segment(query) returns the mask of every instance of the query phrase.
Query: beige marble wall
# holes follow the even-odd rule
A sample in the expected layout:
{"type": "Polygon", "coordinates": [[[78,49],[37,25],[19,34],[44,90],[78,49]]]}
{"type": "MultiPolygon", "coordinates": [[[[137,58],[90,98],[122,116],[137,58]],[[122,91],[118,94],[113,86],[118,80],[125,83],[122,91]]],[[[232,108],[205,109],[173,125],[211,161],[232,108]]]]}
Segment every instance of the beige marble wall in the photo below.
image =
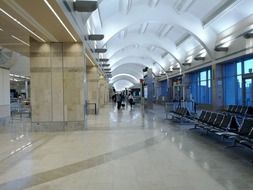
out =
{"type": "Polygon", "coordinates": [[[9,70],[4,69],[0,68],[0,118],[2,117],[6,117],[10,116],[10,81],[9,74],[10,74],[9,70]]]}
{"type": "Polygon", "coordinates": [[[31,94],[32,116],[32,122],[59,122],[84,121],[84,80],[86,74],[86,68],[83,51],[82,44],[76,43],[41,43],[31,40],[30,58],[31,66],[31,94]]]}
{"type": "Polygon", "coordinates": [[[99,76],[98,72],[97,67],[93,66],[94,67],[87,67],[87,71],[88,87],[88,102],[91,103],[96,103],[97,105],[98,108],[99,106],[99,93],[98,89],[99,90],[98,86],[99,76]]]}
{"type": "Polygon", "coordinates": [[[110,98],[109,93],[109,85],[107,81],[105,84],[105,104],[108,103],[110,98]]]}
{"type": "Polygon", "coordinates": [[[83,52],[82,44],[74,43],[64,43],[63,46],[63,57],[64,79],[64,105],[65,121],[79,121],[84,119],[84,103],[85,99],[84,94],[84,80],[86,73],[86,67],[85,60],[83,52]]]}
{"type": "Polygon", "coordinates": [[[108,82],[103,78],[105,77],[100,76],[99,81],[99,98],[100,106],[103,106],[108,103],[109,99],[109,93],[108,82]]]}
{"type": "Polygon", "coordinates": [[[105,79],[101,76],[100,75],[99,82],[99,99],[100,105],[102,108],[105,104],[106,103],[105,98],[105,94],[106,92],[105,87],[106,83],[105,79]]]}

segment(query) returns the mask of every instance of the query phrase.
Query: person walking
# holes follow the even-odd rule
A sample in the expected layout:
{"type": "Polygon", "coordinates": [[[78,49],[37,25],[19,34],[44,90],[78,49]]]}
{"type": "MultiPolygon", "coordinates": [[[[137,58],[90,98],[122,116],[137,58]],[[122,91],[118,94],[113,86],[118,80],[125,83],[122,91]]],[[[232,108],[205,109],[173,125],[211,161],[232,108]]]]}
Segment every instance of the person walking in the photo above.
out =
{"type": "Polygon", "coordinates": [[[122,98],[120,94],[118,92],[116,95],[117,107],[117,109],[120,110],[121,106],[122,98]]]}
{"type": "Polygon", "coordinates": [[[128,97],[128,100],[130,104],[132,110],[133,102],[133,97],[131,93],[130,93],[128,97]]]}

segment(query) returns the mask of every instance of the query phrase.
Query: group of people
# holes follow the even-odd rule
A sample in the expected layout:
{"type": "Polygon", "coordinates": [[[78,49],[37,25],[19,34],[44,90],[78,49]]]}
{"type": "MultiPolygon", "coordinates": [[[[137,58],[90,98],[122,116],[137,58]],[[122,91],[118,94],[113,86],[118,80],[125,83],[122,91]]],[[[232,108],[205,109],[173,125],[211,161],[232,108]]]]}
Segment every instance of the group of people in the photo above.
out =
{"type": "Polygon", "coordinates": [[[132,107],[134,104],[133,96],[132,93],[130,93],[127,95],[127,99],[123,93],[116,93],[118,94],[114,94],[112,97],[113,101],[116,102],[117,102],[117,109],[120,110],[122,106],[123,108],[125,107],[125,103],[124,102],[128,101],[131,107],[132,110],[132,107]]]}

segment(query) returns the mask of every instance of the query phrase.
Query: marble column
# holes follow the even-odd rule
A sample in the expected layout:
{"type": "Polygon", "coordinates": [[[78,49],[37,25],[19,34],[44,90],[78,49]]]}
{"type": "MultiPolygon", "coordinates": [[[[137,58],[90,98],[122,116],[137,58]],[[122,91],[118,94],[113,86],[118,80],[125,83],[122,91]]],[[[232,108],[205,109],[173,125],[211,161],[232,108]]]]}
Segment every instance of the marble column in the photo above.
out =
{"type": "Polygon", "coordinates": [[[223,78],[222,65],[212,65],[212,109],[215,110],[220,109],[224,106],[223,97],[223,78]]]}
{"type": "MultiPolygon", "coordinates": [[[[99,78],[98,68],[94,66],[89,66],[88,68],[87,66],[87,71],[88,89],[88,102],[91,103],[95,103],[96,105],[97,113],[99,113],[99,88],[98,84],[99,78]]],[[[89,106],[89,109],[93,109],[95,108],[90,108],[89,106]]],[[[87,61],[89,61],[88,58],[87,61]]]]}
{"type": "Polygon", "coordinates": [[[109,97],[110,92],[108,91],[110,91],[108,82],[106,80],[105,83],[105,104],[107,104],[109,102],[110,96],[109,97]]]}
{"type": "Polygon", "coordinates": [[[33,129],[48,129],[57,130],[77,128],[84,128],[85,112],[85,92],[86,70],[86,66],[82,44],[78,43],[41,43],[31,39],[30,46],[31,77],[31,95],[32,117],[33,129]]]}
{"type": "Polygon", "coordinates": [[[27,80],[25,80],[25,89],[26,99],[30,98],[29,97],[29,83],[28,85],[29,81],[27,80]]]}
{"type": "Polygon", "coordinates": [[[105,94],[106,92],[105,87],[106,83],[104,78],[105,77],[101,76],[99,78],[99,99],[100,107],[103,107],[104,106],[106,101],[105,100],[105,94]]]}
{"type": "Polygon", "coordinates": [[[183,74],[182,78],[183,92],[183,99],[186,101],[191,101],[193,97],[192,96],[190,90],[190,86],[191,82],[190,79],[190,75],[188,74],[183,74]]]}
{"type": "Polygon", "coordinates": [[[154,86],[153,73],[151,68],[149,68],[147,72],[147,77],[145,78],[145,82],[147,85],[147,92],[148,90],[147,99],[147,105],[146,103],[147,108],[153,109],[153,102],[154,90],[154,86]]]}

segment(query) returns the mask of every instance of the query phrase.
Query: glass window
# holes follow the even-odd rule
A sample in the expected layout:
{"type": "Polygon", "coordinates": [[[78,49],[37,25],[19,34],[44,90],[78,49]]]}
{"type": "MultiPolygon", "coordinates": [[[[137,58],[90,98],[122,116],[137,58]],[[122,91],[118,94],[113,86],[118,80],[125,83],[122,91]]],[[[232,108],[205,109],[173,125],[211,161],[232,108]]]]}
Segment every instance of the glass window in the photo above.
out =
{"type": "Polygon", "coordinates": [[[212,69],[208,70],[208,80],[211,80],[211,70],[212,69]]]}
{"type": "Polygon", "coordinates": [[[242,73],[242,64],[243,63],[239,62],[237,64],[237,75],[241,75],[242,73]]]}
{"type": "Polygon", "coordinates": [[[202,81],[203,80],[207,80],[206,73],[206,71],[202,71],[200,74],[200,80],[202,81]]]}
{"type": "Polygon", "coordinates": [[[253,73],[253,59],[251,59],[244,62],[244,72],[245,74],[249,73],[253,73]]]}
{"type": "Polygon", "coordinates": [[[159,96],[168,96],[168,89],[167,84],[167,80],[164,80],[160,82],[160,91],[159,96]]]}
{"type": "Polygon", "coordinates": [[[231,62],[233,63],[228,63],[224,65],[224,89],[224,104],[227,105],[238,105],[236,104],[242,105],[243,101],[243,97],[242,92],[243,92],[242,87],[242,62],[231,62]]]}
{"type": "Polygon", "coordinates": [[[191,73],[191,77],[190,75],[191,81],[191,88],[190,86],[191,94],[192,96],[197,103],[207,104],[211,104],[211,97],[212,92],[211,85],[211,70],[209,67],[208,69],[191,73]]]}

